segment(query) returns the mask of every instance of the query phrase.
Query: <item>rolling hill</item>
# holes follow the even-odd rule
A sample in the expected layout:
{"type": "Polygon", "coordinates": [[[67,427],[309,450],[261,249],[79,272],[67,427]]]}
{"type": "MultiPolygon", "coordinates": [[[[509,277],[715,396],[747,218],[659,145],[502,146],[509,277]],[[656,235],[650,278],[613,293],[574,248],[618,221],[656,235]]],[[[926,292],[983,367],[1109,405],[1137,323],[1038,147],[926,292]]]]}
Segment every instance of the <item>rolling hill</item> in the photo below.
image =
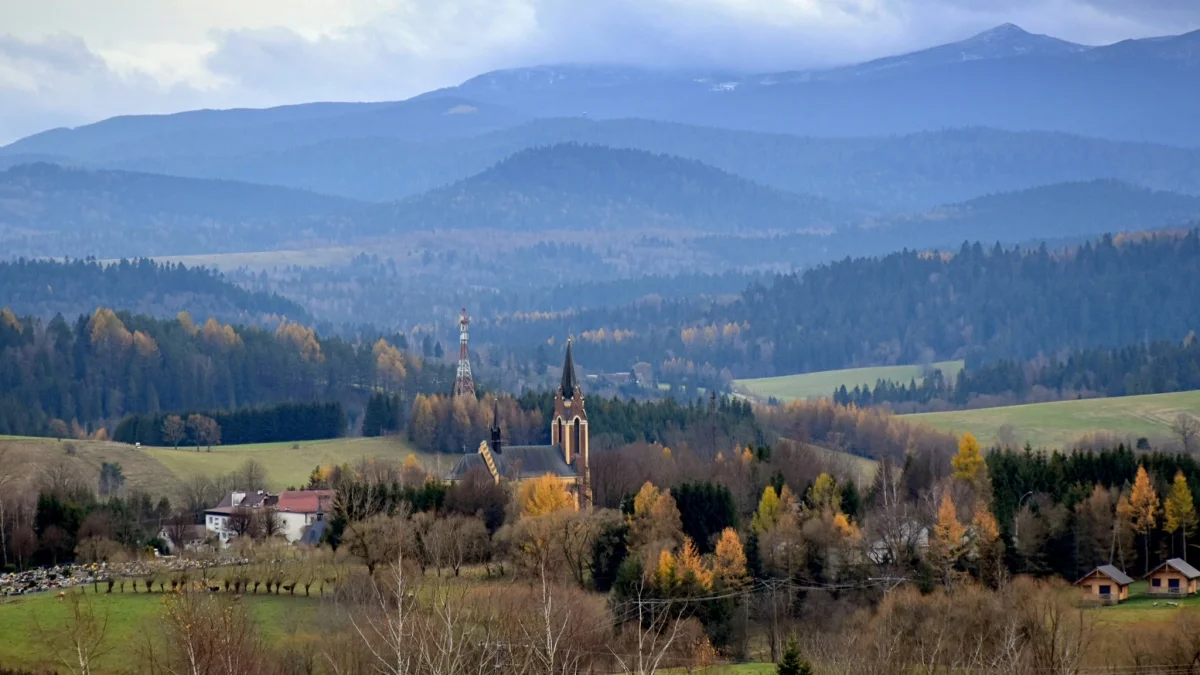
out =
{"type": "Polygon", "coordinates": [[[245,324],[272,321],[277,325],[280,315],[295,321],[312,322],[307,312],[297,304],[273,294],[247,291],[208,269],[178,265],[161,265],[149,260],[124,261],[107,265],[90,261],[20,260],[16,261],[0,261],[0,286],[6,290],[0,302],[19,316],[32,315],[48,319],[59,313],[69,319],[94,312],[97,307],[109,307],[162,318],[172,318],[182,311],[187,311],[201,322],[210,317],[224,323],[245,324]]]}
{"type": "Polygon", "coordinates": [[[484,170],[513,153],[534,147],[570,142],[643,150],[693,159],[773,188],[855,203],[868,203],[889,211],[921,210],[997,192],[1018,190],[1052,183],[1110,178],[1162,190],[1200,194],[1200,150],[1089,138],[1054,132],[1016,132],[982,128],[951,129],[871,138],[821,138],[741,131],[641,119],[596,120],[577,117],[539,120],[473,137],[424,142],[395,139],[336,139],[277,151],[216,156],[150,156],[104,164],[112,168],[273,184],[374,201],[401,199],[461,180],[484,170]]]}
{"type": "Polygon", "coordinates": [[[108,170],[83,170],[42,163],[14,167],[0,173],[0,243],[10,255],[119,257],[184,252],[192,250],[236,250],[245,246],[271,246],[279,242],[303,238],[303,223],[312,217],[354,208],[359,202],[299,190],[218,180],[197,179],[108,170]]]}
{"type": "Polygon", "coordinates": [[[800,230],[835,227],[862,218],[861,210],[819,198],[776,190],[691,160],[640,151],[574,144],[561,144],[521,151],[481,173],[453,185],[389,205],[366,209],[338,222],[362,235],[410,230],[482,228],[521,231],[556,229],[611,230],[668,228],[676,230],[733,232],[759,230],[800,230]]]}

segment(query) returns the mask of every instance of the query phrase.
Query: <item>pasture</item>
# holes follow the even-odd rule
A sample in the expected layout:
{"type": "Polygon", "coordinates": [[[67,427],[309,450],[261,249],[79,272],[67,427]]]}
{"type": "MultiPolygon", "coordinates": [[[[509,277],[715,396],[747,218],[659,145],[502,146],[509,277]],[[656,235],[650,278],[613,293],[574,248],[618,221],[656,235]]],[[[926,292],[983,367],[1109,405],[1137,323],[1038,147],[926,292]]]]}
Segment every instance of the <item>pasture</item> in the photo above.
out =
{"type": "MultiPolygon", "coordinates": [[[[50,592],[0,600],[0,663],[10,667],[41,669],[61,668],[48,644],[60,644],[54,633],[66,625],[68,607],[50,592]]],[[[107,619],[106,642],[112,648],[99,662],[97,672],[127,672],[137,665],[146,636],[153,634],[166,593],[118,593],[93,595],[91,587],[81,587],[71,592],[86,592],[93,600],[97,615],[107,619]]],[[[245,596],[243,600],[249,608],[264,638],[269,644],[277,645],[316,634],[318,611],[322,601],[314,597],[258,594],[245,596]]]]}
{"type": "Polygon", "coordinates": [[[105,441],[0,437],[0,451],[7,466],[17,467],[17,478],[33,478],[45,467],[60,463],[72,466],[89,484],[95,484],[103,462],[119,463],[125,476],[127,488],[143,490],[155,496],[177,497],[188,479],[197,475],[212,476],[231,472],[249,459],[254,459],[266,469],[269,487],[274,490],[305,485],[313,468],[319,465],[354,464],[364,459],[388,460],[400,463],[410,454],[416,454],[422,467],[435,475],[443,475],[458,458],[414,452],[406,441],[398,437],[351,438],[229,446],[214,446],[211,452],[183,446],[179,448],[141,447],[105,441]]]}
{"type": "Polygon", "coordinates": [[[940,369],[946,379],[952,381],[963,367],[962,360],[920,365],[887,366],[824,371],[775,377],[735,380],[734,389],[757,399],[764,400],[772,398],[782,401],[831,397],[834,391],[844,384],[849,389],[864,385],[874,387],[878,380],[891,380],[906,384],[913,380],[921,383],[926,368],[940,369]]]}
{"type": "Polygon", "coordinates": [[[1152,441],[1170,438],[1172,421],[1182,412],[1200,417],[1200,391],[1162,394],[1064,401],[983,409],[907,415],[903,419],[928,424],[936,428],[955,433],[972,432],[983,444],[992,444],[1011,436],[1019,446],[1028,442],[1036,448],[1069,448],[1083,435],[1099,432],[1119,436],[1134,442],[1141,436],[1152,441]]]}

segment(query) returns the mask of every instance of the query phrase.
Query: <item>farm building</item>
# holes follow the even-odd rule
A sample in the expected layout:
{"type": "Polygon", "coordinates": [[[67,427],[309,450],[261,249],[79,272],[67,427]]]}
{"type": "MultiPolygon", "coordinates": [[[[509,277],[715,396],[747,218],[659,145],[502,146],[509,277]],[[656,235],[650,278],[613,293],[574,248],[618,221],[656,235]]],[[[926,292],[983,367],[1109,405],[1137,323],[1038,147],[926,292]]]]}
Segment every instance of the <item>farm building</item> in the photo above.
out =
{"type": "Polygon", "coordinates": [[[1149,595],[1182,596],[1196,594],[1200,583],[1200,571],[1180,558],[1172,558],[1161,564],[1149,573],[1146,578],[1149,583],[1148,590],[1149,595]]]}
{"type": "Polygon", "coordinates": [[[1101,565],[1074,584],[1081,587],[1086,599],[1092,599],[1105,604],[1115,604],[1128,599],[1130,586],[1134,580],[1113,565],[1101,565]]]}

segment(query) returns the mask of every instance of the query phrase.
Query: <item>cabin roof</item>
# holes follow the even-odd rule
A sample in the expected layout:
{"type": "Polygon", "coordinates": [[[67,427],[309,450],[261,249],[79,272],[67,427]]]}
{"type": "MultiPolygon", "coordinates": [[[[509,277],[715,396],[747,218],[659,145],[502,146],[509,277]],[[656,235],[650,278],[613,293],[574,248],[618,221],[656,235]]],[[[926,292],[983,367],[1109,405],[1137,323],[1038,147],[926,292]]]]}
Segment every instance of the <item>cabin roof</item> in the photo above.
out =
{"type": "Polygon", "coordinates": [[[1126,586],[1132,584],[1134,580],[1112,564],[1099,566],[1075,583],[1078,584],[1095,574],[1101,574],[1108,577],[1114,582],[1121,586],[1126,586]]]}
{"type": "Polygon", "coordinates": [[[1200,571],[1180,558],[1172,558],[1162,563],[1152,570],[1145,576],[1150,577],[1169,567],[1184,575],[1187,579],[1192,580],[1200,578],[1200,571]]]}

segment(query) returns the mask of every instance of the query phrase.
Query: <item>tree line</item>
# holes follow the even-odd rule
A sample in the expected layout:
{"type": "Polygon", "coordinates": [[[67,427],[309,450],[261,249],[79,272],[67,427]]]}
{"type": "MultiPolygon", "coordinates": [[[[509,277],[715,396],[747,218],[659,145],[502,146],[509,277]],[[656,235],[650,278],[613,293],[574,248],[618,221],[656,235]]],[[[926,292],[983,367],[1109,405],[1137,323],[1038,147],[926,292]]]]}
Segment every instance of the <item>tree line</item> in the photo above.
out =
{"type": "Polygon", "coordinates": [[[1200,348],[1192,331],[1182,342],[1160,341],[1148,344],[1141,343],[1116,349],[1089,348],[1022,361],[1005,359],[961,370],[952,383],[938,370],[933,370],[918,382],[914,377],[909,383],[880,380],[873,386],[856,386],[849,390],[843,385],[833,392],[832,400],[841,405],[853,404],[861,407],[887,404],[907,412],[930,408],[959,407],[982,403],[1009,404],[1080,397],[1141,395],[1200,389],[1200,348]]]}
{"type": "Polygon", "coordinates": [[[212,318],[198,324],[185,311],[170,321],[101,308],[70,323],[59,314],[49,321],[16,315],[5,307],[0,310],[0,434],[51,435],[51,427],[92,430],[110,427],[126,415],[189,410],[220,411],[290,402],[339,402],[355,410],[373,389],[401,392],[410,397],[419,392],[449,391],[454,369],[441,364],[427,363],[395,346],[389,337],[362,333],[352,339],[319,337],[311,328],[284,319],[272,328],[223,324],[212,318]]]}
{"type": "Polygon", "coordinates": [[[117,424],[111,436],[114,441],[131,444],[136,443],[153,446],[174,446],[190,441],[198,447],[211,439],[213,433],[206,423],[197,421],[196,417],[209,419],[217,425],[221,442],[232,445],[336,438],[346,433],[347,418],[341,402],[325,403],[287,403],[279,405],[243,408],[231,411],[164,413],[151,413],[127,416],[117,424]]]}
{"type": "Polygon", "coordinates": [[[49,319],[58,314],[72,316],[93,311],[96,307],[118,307],[134,312],[169,319],[185,309],[194,313],[213,317],[222,322],[277,324],[283,316],[308,323],[308,314],[299,305],[276,294],[250,291],[232,283],[217,271],[202,267],[187,267],[181,263],[159,262],[143,258],[106,263],[91,259],[20,259],[0,262],[0,284],[8,290],[6,301],[13,312],[19,315],[27,314],[49,319]]]}

